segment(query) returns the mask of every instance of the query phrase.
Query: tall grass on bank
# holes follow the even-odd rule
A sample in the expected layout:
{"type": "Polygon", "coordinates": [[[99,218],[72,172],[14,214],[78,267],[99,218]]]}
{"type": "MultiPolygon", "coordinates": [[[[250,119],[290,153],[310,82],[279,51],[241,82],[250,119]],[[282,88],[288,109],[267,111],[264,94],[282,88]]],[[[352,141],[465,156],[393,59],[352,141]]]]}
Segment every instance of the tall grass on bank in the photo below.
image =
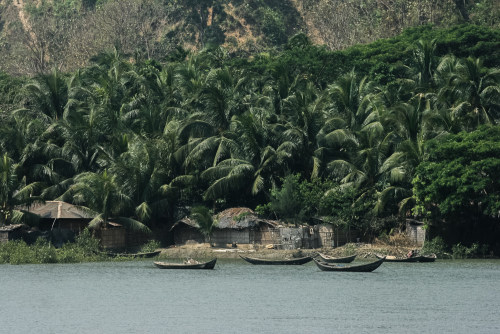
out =
{"type": "Polygon", "coordinates": [[[66,243],[60,248],[55,248],[50,242],[43,238],[39,238],[34,244],[30,245],[21,240],[11,241],[0,244],[0,263],[4,264],[8,263],[13,264],[30,264],[53,263],[66,263],[89,262],[106,260],[108,258],[99,250],[99,241],[91,236],[90,231],[84,230],[76,239],[74,243],[66,243]]]}

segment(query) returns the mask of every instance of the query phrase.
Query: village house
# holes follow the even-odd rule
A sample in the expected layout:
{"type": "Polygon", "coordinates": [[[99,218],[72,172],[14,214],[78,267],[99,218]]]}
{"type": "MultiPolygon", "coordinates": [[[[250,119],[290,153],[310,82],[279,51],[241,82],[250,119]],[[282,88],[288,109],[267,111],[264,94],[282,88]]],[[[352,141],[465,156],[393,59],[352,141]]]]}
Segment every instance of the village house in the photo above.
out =
{"type": "MultiPolygon", "coordinates": [[[[255,248],[264,247],[279,249],[306,249],[339,246],[351,241],[356,241],[358,237],[357,231],[347,231],[335,228],[330,224],[320,221],[315,225],[288,225],[283,222],[259,218],[257,214],[248,208],[232,208],[222,211],[213,217],[217,224],[210,240],[213,246],[219,247],[250,246],[255,248]]],[[[199,232],[196,222],[187,217],[185,217],[174,224],[170,231],[173,243],[177,245],[183,245],[189,243],[202,243],[206,241],[203,235],[199,232]]]]}
{"type": "MultiPolygon", "coordinates": [[[[82,232],[89,224],[94,215],[88,213],[87,211],[75,205],[60,201],[47,201],[44,203],[31,206],[28,211],[40,216],[39,227],[41,231],[50,231],[51,239],[55,245],[60,245],[65,242],[69,241],[73,241],[75,236],[82,232]]],[[[149,239],[145,234],[126,230],[121,224],[113,222],[109,222],[106,226],[95,231],[95,236],[100,240],[101,246],[105,249],[121,250],[127,248],[136,248],[143,244],[149,239]]]]}

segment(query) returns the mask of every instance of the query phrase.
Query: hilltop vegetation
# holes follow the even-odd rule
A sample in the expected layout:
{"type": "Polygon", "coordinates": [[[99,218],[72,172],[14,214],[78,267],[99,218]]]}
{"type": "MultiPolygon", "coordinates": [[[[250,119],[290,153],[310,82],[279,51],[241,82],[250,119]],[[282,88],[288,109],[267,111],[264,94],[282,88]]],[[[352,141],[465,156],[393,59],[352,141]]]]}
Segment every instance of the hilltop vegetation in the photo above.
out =
{"type": "Polygon", "coordinates": [[[114,46],[123,54],[136,59],[153,59],[159,61],[182,59],[186,54],[186,50],[202,50],[207,44],[222,45],[231,55],[247,56],[262,52],[283,49],[290,37],[302,32],[316,45],[324,45],[327,50],[340,50],[355,44],[372,42],[378,39],[392,37],[411,27],[430,25],[443,28],[462,23],[470,23],[498,29],[500,22],[500,4],[493,0],[445,0],[437,2],[432,0],[389,0],[385,1],[367,0],[328,1],[322,0],[287,0],[279,1],[257,0],[99,0],[2,0],[0,4],[0,70],[15,74],[31,74],[50,71],[54,66],[63,71],[76,69],[89,64],[90,58],[114,46]]]}

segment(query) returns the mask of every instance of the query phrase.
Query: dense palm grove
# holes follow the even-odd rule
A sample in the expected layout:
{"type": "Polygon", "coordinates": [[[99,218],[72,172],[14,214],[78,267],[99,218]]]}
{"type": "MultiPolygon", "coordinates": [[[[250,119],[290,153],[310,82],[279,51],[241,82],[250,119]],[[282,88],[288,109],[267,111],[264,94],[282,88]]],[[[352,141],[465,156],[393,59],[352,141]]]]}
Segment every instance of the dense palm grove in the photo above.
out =
{"type": "Polygon", "coordinates": [[[495,63],[495,48],[483,53],[485,58],[439,54],[437,40],[421,39],[405,47],[407,57],[391,63],[376,63],[370,68],[351,67],[331,76],[324,75],[329,65],[339,54],[310,45],[304,35],[291,39],[284,53],[255,55],[253,59],[230,58],[222,47],[209,47],[196,54],[180,55],[166,63],[137,59],[112,51],[100,54],[93,59],[93,65],[71,73],[52,72],[25,79],[0,75],[0,154],[0,221],[4,224],[30,220],[17,206],[43,200],[62,200],[84,206],[98,215],[91,224],[98,225],[112,219],[134,228],[155,230],[188,212],[187,208],[202,204],[216,211],[235,206],[249,206],[265,216],[296,222],[311,223],[317,218],[339,225],[355,226],[371,236],[387,232],[409,217],[421,219],[450,242],[486,242],[494,248],[493,236],[499,231],[500,191],[498,177],[500,170],[500,72],[495,63]],[[494,59],[486,67],[482,59],[494,59]],[[455,195],[450,203],[446,193],[455,195]],[[452,169],[448,176],[441,172],[452,169]]]}

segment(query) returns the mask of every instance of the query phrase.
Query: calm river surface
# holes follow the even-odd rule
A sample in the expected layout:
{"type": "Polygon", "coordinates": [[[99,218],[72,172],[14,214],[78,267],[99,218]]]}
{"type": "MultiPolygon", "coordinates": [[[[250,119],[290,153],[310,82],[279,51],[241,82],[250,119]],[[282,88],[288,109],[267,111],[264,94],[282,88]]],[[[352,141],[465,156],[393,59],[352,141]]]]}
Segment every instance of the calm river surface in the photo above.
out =
{"type": "Polygon", "coordinates": [[[142,261],[44,265],[0,265],[0,333],[500,333],[500,260],[440,261],[433,263],[385,263],[373,273],[344,273],[322,272],[312,263],[300,266],[257,266],[236,260],[219,260],[215,270],[161,270],[154,267],[151,261],[142,261]]]}

